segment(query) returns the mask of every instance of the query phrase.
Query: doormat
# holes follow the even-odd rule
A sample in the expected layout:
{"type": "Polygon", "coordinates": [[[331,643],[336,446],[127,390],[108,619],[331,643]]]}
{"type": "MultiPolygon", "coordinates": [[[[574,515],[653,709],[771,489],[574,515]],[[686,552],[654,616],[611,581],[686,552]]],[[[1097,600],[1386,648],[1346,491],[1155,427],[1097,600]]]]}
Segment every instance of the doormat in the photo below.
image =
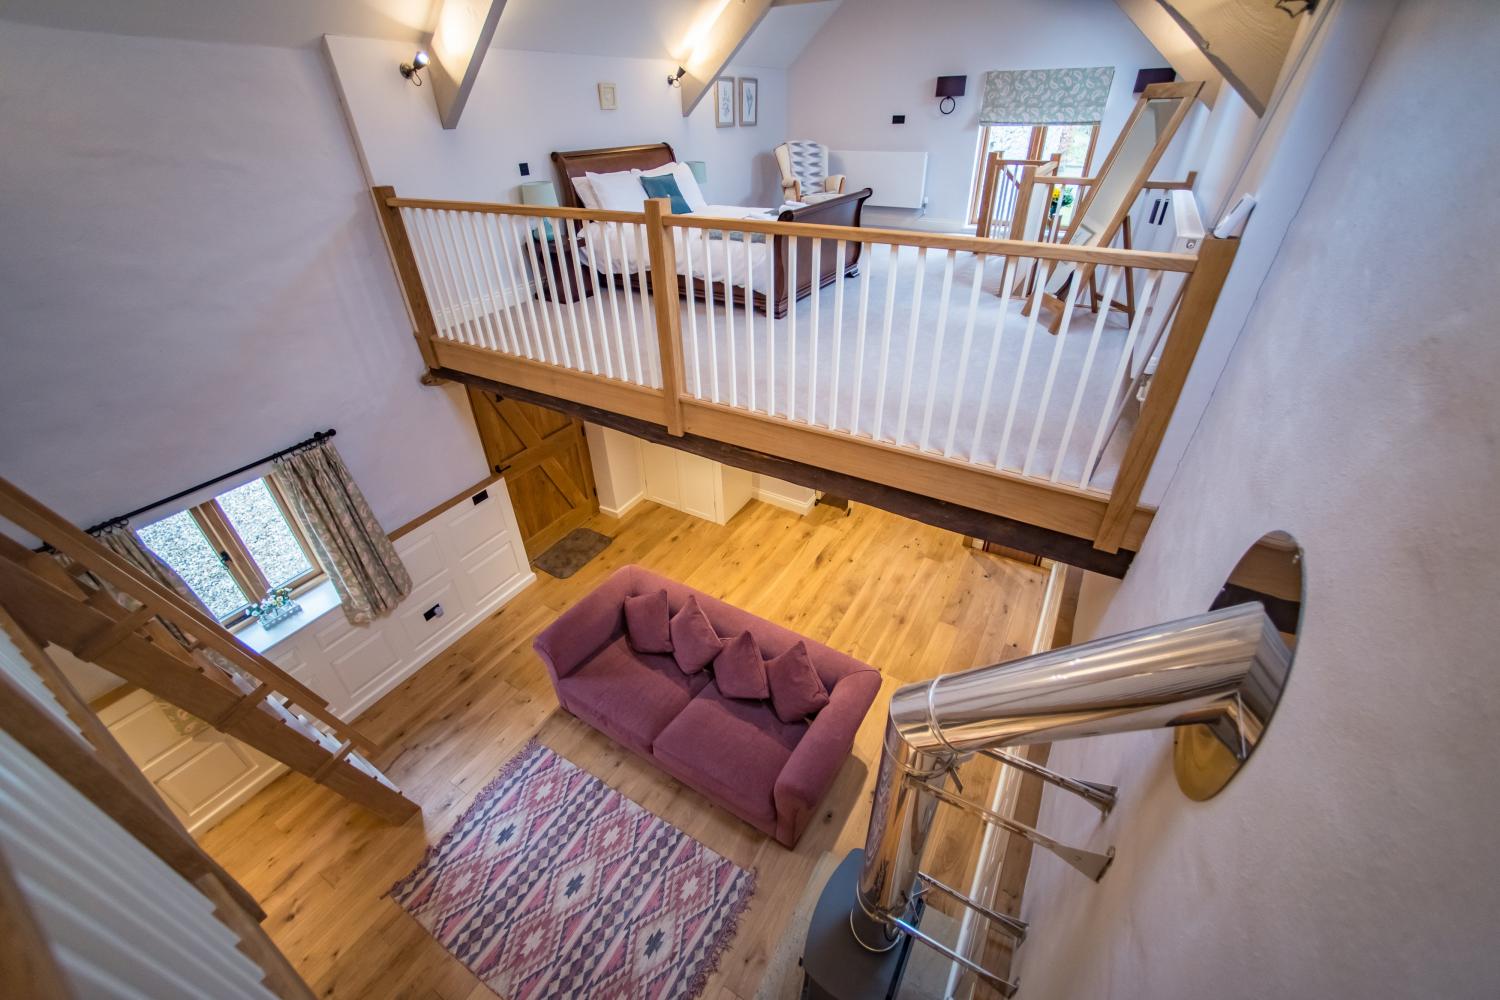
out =
{"type": "Polygon", "coordinates": [[[612,538],[587,528],[577,528],[550,547],[534,560],[534,565],[555,578],[566,579],[572,576],[592,559],[610,545],[612,538]]]}
{"type": "Polygon", "coordinates": [[[754,890],[756,877],[608,787],[603,782],[533,741],[511,760],[411,874],[392,887],[392,898],[495,993],[511,1000],[626,998],[633,1000],[690,1000],[703,992],[754,890]]]}

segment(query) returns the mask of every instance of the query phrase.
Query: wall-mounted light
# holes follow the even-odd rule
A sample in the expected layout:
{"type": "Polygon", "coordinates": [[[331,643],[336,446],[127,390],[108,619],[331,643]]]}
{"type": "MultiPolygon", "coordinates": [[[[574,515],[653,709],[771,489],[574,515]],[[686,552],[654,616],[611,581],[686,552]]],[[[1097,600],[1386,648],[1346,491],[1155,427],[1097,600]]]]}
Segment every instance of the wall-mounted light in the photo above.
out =
{"type": "Polygon", "coordinates": [[[956,109],[956,98],[965,95],[967,77],[962,75],[938,76],[935,96],[941,99],[939,107],[940,112],[945,115],[951,114],[956,109]]]}
{"type": "Polygon", "coordinates": [[[420,88],[423,84],[420,72],[429,65],[430,59],[426,50],[417,50],[413,56],[410,62],[401,63],[399,69],[402,76],[420,88]]]}
{"type": "Polygon", "coordinates": [[[667,82],[671,88],[681,88],[681,79],[686,75],[686,71],[684,67],[679,65],[674,73],[668,75],[667,82]]]}

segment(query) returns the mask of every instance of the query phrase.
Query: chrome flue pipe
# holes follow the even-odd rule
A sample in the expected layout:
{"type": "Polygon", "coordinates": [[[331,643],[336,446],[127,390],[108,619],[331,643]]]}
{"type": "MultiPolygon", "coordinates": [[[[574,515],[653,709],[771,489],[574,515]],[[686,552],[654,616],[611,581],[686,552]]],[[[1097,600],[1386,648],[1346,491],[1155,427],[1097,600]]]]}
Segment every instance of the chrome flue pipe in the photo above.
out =
{"type": "Polygon", "coordinates": [[[1095,879],[1102,876],[1111,856],[1062,845],[1025,826],[969,802],[945,787],[952,770],[970,754],[1026,744],[1203,723],[1242,761],[1260,738],[1290,671],[1291,654],[1259,603],[1250,603],[903,687],[892,696],[851,928],[860,944],[878,952],[893,947],[911,921],[919,867],[939,801],[969,809],[983,819],[1029,839],[1095,879]]]}

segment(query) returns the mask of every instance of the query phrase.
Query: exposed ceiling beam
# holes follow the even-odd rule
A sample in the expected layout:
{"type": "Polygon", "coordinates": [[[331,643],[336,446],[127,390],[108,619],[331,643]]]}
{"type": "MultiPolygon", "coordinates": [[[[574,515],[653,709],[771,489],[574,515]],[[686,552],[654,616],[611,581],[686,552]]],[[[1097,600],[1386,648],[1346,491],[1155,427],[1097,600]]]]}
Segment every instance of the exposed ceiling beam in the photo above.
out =
{"type": "Polygon", "coordinates": [[[688,117],[708,92],[713,81],[719,76],[775,3],[771,0],[728,0],[716,18],[696,43],[682,64],[687,71],[681,82],[682,115],[688,117]]]}
{"type": "Polygon", "coordinates": [[[431,75],[434,96],[442,126],[446,129],[456,128],[483,59],[489,48],[506,0],[442,0],[430,46],[433,59],[431,75]]]}

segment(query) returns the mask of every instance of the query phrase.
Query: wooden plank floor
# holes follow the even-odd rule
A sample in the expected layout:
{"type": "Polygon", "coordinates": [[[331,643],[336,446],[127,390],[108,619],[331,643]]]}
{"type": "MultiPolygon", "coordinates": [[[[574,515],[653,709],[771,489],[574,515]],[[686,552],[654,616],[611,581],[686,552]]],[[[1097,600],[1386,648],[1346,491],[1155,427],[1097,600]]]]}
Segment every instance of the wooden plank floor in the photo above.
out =
{"type": "MultiPolygon", "coordinates": [[[[533,737],[742,867],[758,869],[758,889],[705,995],[708,1000],[749,1000],[818,859],[862,845],[886,701],[899,684],[1027,653],[1046,587],[1044,570],[965,547],[961,536],[859,505],[849,516],[822,506],[803,518],[754,500],[725,527],[645,503],[619,522],[600,516],[591,525],[615,537],[614,543],[573,578],[561,581],[545,576],[362,715],[360,727],[389,748],[378,762],[424,811],[401,827],[390,826],[294,774],[280,778],[203,837],[204,846],[264,904],[270,934],[320,996],[355,998],[410,997],[425,1000],[487,999],[494,996],[384,894],[450,826],[503,763],[533,737]],[[797,850],[790,852],[558,709],[546,673],[529,646],[534,635],[616,568],[636,562],[872,663],[887,678],[843,770],[797,850]]],[[[946,836],[943,863],[961,870],[977,837],[946,836]]]]}

